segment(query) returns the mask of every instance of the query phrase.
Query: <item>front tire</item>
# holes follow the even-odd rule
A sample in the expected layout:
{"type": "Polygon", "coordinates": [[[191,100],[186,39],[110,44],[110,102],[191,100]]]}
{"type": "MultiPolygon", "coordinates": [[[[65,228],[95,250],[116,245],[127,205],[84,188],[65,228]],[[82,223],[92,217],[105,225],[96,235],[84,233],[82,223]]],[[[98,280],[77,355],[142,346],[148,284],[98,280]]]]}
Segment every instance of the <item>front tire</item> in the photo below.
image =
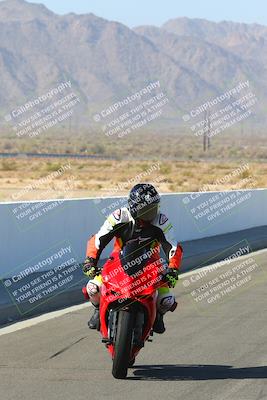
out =
{"type": "Polygon", "coordinates": [[[112,375],[117,379],[122,379],[126,378],[131,358],[132,343],[134,322],[133,321],[133,314],[129,311],[121,310],[119,312],[117,330],[114,355],[113,362],[112,375]]]}

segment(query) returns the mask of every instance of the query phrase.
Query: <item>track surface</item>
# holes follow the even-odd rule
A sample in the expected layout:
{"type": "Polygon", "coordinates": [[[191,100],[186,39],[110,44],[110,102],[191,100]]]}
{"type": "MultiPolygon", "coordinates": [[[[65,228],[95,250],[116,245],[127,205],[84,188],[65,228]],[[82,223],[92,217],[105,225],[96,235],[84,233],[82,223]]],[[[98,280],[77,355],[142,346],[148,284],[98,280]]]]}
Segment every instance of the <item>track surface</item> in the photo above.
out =
{"type": "MultiPolygon", "coordinates": [[[[226,400],[260,400],[267,399],[267,349],[266,338],[267,326],[266,319],[267,251],[261,251],[253,256],[259,267],[253,273],[253,282],[236,291],[232,297],[227,296],[216,305],[208,305],[203,312],[190,295],[193,286],[185,287],[184,283],[191,277],[184,277],[175,290],[179,303],[177,311],[166,316],[167,330],[164,335],[154,335],[154,343],[147,343],[130,372],[127,380],[115,380],[111,375],[111,361],[98,333],[87,329],[87,318],[92,309],[76,311],[16,332],[0,336],[0,399],[7,400],[91,399],[95,400],[110,399],[122,400],[143,399],[226,400]]],[[[201,280],[201,284],[218,275],[218,270],[214,275],[209,274],[201,280]]],[[[237,264],[236,263],[220,268],[220,273],[237,264]]]]}

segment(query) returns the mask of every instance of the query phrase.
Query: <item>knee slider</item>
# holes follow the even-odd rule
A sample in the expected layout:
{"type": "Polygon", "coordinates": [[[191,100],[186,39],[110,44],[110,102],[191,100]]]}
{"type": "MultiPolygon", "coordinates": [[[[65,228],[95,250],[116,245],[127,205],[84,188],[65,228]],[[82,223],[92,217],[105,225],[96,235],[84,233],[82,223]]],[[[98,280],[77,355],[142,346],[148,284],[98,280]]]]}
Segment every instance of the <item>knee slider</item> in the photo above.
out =
{"type": "Polygon", "coordinates": [[[88,297],[96,296],[94,295],[98,294],[99,290],[98,286],[96,284],[89,281],[86,287],[88,295],[90,296],[88,297]]]}
{"type": "Polygon", "coordinates": [[[168,295],[158,299],[158,311],[162,314],[164,314],[169,311],[173,311],[176,303],[175,301],[175,297],[172,295],[168,295]]]}

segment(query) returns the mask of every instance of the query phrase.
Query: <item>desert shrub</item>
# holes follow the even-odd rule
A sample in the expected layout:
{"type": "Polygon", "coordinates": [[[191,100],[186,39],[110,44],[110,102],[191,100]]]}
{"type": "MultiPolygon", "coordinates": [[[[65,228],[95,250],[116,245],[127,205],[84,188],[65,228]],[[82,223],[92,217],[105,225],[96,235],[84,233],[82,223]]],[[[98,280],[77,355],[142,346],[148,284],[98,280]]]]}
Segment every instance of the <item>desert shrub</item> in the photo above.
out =
{"type": "Polygon", "coordinates": [[[58,163],[54,163],[48,162],[46,166],[46,170],[50,172],[54,172],[60,169],[61,168],[61,164],[58,163]]]}
{"type": "Polygon", "coordinates": [[[11,160],[3,160],[1,164],[1,170],[4,171],[13,171],[17,170],[17,165],[15,161],[11,160]]]}

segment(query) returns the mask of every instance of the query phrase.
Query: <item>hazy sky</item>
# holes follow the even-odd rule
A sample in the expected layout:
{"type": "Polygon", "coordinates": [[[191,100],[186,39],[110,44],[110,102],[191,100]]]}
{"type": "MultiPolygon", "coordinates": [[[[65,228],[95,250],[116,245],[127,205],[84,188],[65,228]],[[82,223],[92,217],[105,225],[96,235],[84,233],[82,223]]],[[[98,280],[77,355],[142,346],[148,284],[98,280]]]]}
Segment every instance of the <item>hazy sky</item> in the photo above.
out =
{"type": "Polygon", "coordinates": [[[131,27],[144,24],[159,25],[172,18],[184,16],[194,18],[204,18],[214,21],[229,20],[239,22],[257,23],[267,25],[267,0],[166,0],[30,0],[32,2],[45,4],[51,10],[59,14],[64,14],[69,12],[82,13],[87,13],[92,12],[97,15],[107,19],[119,21],[131,27]]]}

